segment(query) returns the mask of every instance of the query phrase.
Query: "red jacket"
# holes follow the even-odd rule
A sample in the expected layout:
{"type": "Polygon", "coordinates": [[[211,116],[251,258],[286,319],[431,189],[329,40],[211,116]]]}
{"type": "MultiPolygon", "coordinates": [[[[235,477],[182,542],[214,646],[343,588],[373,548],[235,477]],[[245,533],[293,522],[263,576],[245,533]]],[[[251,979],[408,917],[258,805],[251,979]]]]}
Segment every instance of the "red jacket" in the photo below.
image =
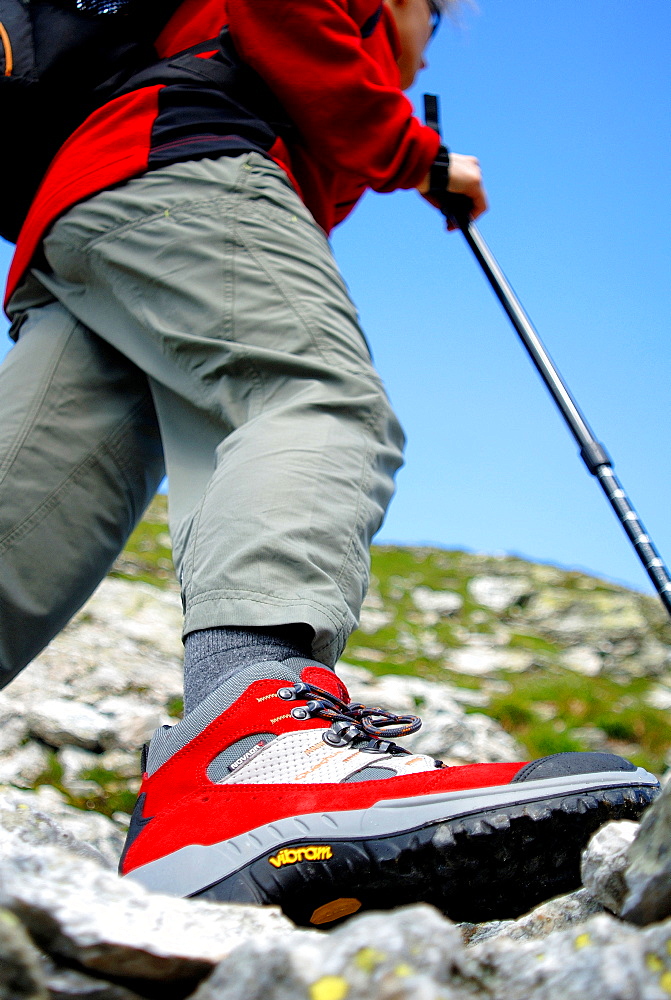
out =
{"type": "MultiPolygon", "coordinates": [[[[290,148],[279,138],[266,153],[286,171],[314,218],[327,233],[348,215],[367,187],[383,192],[415,187],[427,173],[438,150],[439,136],[413,116],[412,106],[400,90],[397,62],[399,42],[392,16],[380,0],[185,0],[159,37],[155,46],[162,58],[216,37],[226,23],[238,53],[268,84],[297,128],[298,136],[290,148]]],[[[34,200],[18,240],[8,280],[7,299],[17,287],[51,224],[73,204],[164,163],[167,147],[173,152],[170,162],[199,155],[221,155],[222,135],[212,136],[199,126],[200,134],[178,142],[160,143],[170,90],[159,83],[116,98],[92,114],[61,148],[51,165],[34,200]]]]}

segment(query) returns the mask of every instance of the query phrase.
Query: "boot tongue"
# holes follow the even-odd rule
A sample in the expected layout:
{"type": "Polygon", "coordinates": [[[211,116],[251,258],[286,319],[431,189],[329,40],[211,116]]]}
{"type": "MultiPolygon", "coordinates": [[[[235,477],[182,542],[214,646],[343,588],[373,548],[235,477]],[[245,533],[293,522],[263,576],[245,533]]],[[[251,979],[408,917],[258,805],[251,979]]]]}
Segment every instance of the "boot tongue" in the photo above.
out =
{"type": "Polygon", "coordinates": [[[301,679],[304,683],[313,684],[327,691],[343,701],[348,703],[350,699],[347,689],[334,672],[328,668],[316,664],[312,664],[305,667],[301,672],[301,679]]]}

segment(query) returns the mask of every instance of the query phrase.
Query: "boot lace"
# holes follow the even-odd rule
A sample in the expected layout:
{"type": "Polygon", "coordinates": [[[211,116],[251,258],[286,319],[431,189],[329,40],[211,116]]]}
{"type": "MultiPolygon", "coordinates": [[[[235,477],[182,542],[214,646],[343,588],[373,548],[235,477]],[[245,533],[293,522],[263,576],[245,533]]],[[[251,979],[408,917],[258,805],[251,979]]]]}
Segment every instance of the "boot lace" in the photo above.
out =
{"type": "Polygon", "coordinates": [[[409,754],[408,750],[393,743],[391,739],[404,737],[419,730],[422,724],[420,719],[413,715],[399,715],[376,707],[371,708],[359,703],[347,702],[313,684],[298,682],[290,687],[281,687],[276,694],[284,701],[305,700],[306,704],[292,708],[291,715],[296,719],[302,721],[318,717],[329,721],[332,725],[322,734],[322,739],[331,746],[340,747],[350,744],[360,751],[374,753],[409,754]]]}

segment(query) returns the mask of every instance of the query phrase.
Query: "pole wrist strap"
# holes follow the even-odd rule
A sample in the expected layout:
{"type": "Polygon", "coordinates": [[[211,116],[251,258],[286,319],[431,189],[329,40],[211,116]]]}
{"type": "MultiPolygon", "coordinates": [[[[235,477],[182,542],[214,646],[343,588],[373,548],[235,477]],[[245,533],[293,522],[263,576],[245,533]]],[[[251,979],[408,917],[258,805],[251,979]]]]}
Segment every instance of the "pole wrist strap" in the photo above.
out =
{"type": "Polygon", "coordinates": [[[447,147],[441,144],[430,171],[430,182],[429,195],[441,202],[448,188],[449,178],[450,156],[447,147]]]}

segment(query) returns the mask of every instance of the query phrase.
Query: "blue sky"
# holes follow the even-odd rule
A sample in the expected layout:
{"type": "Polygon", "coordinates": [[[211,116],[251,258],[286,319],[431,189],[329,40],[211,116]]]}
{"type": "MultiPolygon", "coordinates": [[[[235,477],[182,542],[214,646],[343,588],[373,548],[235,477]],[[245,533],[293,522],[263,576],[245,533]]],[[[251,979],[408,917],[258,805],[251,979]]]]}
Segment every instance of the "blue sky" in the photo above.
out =
{"type": "MultiPolygon", "coordinates": [[[[441,94],[445,139],[453,149],[481,157],[492,207],[479,225],[596,433],[611,452],[615,468],[663,556],[671,561],[669,421],[671,377],[671,188],[669,170],[671,159],[671,4],[666,0],[584,0],[580,3],[551,3],[538,0],[480,0],[479,10],[466,10],[460,27],[443,25],[429,52],[430,66],[411,95],[419,107],[423,90],[441,94]]],[[[336,254],[359,310],[378,365],[409,438],[406,467],[399,476],[398,493],[378,540],[442,545],[489,552],[509,552],[590,571],[649,591],[647,579],[597,484],[584,470],[573,442],[459,234],[445,234],[440,216],[411,192],[367,197],[333,239],[336,254]]],[[[6,269],[11,247],[0,247],[0,268],[6,269]]]]}

